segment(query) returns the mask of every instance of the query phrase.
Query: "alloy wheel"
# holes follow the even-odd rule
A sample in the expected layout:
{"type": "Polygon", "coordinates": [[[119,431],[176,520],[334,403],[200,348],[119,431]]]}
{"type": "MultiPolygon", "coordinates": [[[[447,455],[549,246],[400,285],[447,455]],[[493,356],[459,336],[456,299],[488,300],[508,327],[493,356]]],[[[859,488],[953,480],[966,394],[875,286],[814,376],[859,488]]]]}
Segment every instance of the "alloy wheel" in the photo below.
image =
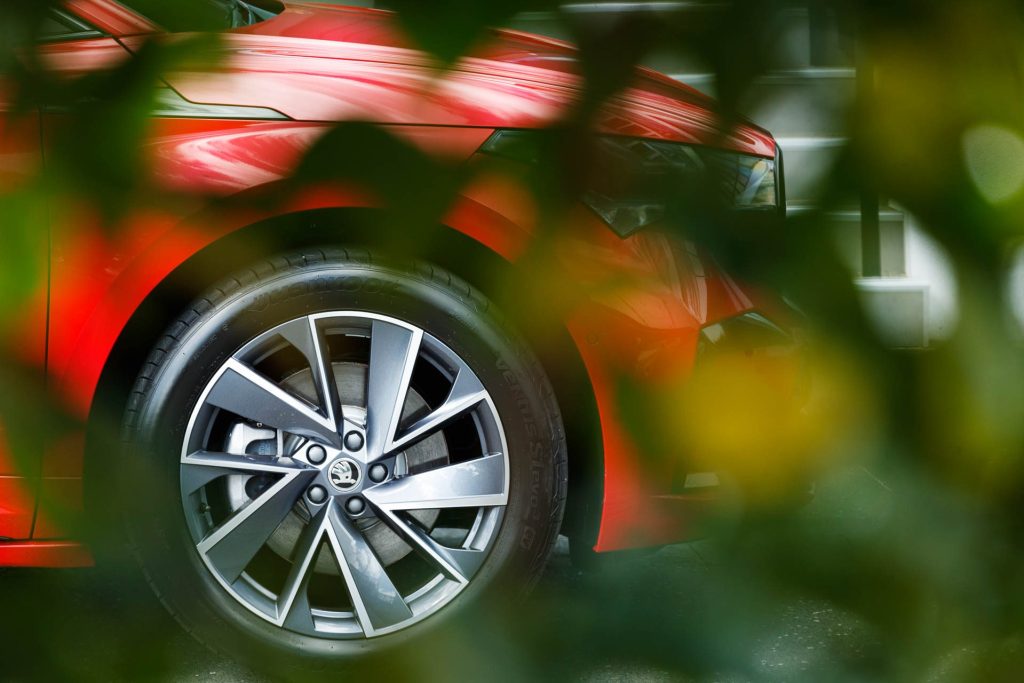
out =
{"type": "Polygon", "coordinates": [[[202,564],[240,605],[276,626],[307,635],[330,638],[362,638],[396,632],[437,612],[469,585],[499,533],[510,487],[506,439],[493,400],[472,369],[450,347],[420,328],[394,318],[363,312],[328,312],[297,318],[258,335],[223,363],[202,392],[188,423],[181,452],[180,493],[188,530],[202,564]]]}

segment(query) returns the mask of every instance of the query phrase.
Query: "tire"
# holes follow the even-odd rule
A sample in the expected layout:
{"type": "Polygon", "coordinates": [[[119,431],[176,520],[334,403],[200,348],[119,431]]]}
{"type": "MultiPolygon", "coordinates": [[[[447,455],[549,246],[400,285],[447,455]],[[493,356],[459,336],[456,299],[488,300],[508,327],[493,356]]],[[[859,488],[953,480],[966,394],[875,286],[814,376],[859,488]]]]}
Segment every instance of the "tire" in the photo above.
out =
{"type": "Polygon", "coordinates": [[[267,260],[211,289],[172,325],[151,353],[134,386],[124,418],[124,459],[121,480],[128,538],[155,592],[178,621],[205,645],[248,662],[281,671],[336,670],[453,627],[480,608],[519,602],[540,576],[559,531],[568,487],[564,429],[552,388],[534,355],[480,293],[451,274],[425,264],[395,265],[362,251],[313,250],[267,260]],[[407,394],[390,413],[389,397],[407,394]],[[268,537],[250,559],[245,559],[266,533],[268,537]]]}

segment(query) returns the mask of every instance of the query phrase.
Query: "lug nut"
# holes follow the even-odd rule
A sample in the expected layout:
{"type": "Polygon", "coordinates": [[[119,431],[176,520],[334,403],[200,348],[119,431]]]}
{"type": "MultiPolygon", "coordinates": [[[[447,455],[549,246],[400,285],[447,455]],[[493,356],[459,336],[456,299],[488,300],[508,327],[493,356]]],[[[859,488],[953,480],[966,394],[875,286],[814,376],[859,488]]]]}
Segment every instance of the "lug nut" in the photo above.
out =
{"type": "Polygon", "coordinates": [[[356,497],[352,497],[345,503],[345,507],[348,513],[352,515],[359,515],[365,510],[365,503],[362,498],[356,497]]]}
{"type": "Polygon", "coordinates": [[[385,480],[388,474],[388,468],[384,465],[379,463],[372,466],[369,471],[369,478],[375,483],[379,483],[385,480]]]}
{"type": "Polygon", "coordinates": [[[326,460],[327,454],[325,448],[319,445],[312,445],[307,451],[307,457],[310,463],[316,465],[320,465],[326,460]]]}
{"type": "Polygon", "coordinates": [[[327,492],[325,488],[318,485],[313,485],[307,492],[307,496],[310,501],[315,504],[322,504],[327,498],[327,492]]]}
{"type": "Polygon", "coordinates": [[[346,449],[351,452],[359,451],[362,448],[364,441],[363,435],[356,431],[351,431],[344,436],[344,444],[346,449]]]}

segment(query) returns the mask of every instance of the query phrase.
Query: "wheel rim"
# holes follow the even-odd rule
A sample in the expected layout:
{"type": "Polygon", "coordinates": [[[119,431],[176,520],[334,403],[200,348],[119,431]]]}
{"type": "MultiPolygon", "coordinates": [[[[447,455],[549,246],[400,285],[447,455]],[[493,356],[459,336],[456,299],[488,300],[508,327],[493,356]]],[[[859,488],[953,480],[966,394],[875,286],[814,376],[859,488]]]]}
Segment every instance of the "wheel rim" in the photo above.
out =
{"type": "Polygon", "coordinates": [[[470,584],[497,538],[508,499],[509,471],[505,436],[493,400],[471,368],[448,346],[419,328],[394,318],[362,312],[331,312],[294,319],[256,337],[230,357],[207,384],[191,415],[181,452],[180,491],[189,533],[204,567],[239,604],[278,627],[320,638],[365,638],[396,632],[440,610],[470,584]]]}

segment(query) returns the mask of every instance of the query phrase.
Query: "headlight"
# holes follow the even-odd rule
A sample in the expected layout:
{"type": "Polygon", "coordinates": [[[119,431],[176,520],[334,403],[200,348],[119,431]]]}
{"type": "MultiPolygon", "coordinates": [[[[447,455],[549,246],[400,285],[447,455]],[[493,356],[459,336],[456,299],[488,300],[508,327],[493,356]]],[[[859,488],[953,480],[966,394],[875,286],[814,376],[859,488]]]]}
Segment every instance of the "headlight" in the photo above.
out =
{"type": "MultiPolygon", "coordinates": [[[[617,136],[602,136],[598,140],[595,158],[582,171],[587,177],[582,200],[619,235],[625,237],[664,218],[669,200],[682,195],[713,191],[716,204],[727,209],[778,212],[783,205],[780,160],[691,145],[617,136]]],[[[527,163],[537,163],[543,152],[536,134],[526,131],[497,131],[484,145],[480,151],[527,163]]]]}
{"type": "Polygon", "coordinates": [[[715,165],[724,184],[723,189],[726,201],[734,208],[743,209],[775,209],[779,204],[775,159],[771,159],[729,152],[706,150],[703,155],[709,165],[715,165]]]}

